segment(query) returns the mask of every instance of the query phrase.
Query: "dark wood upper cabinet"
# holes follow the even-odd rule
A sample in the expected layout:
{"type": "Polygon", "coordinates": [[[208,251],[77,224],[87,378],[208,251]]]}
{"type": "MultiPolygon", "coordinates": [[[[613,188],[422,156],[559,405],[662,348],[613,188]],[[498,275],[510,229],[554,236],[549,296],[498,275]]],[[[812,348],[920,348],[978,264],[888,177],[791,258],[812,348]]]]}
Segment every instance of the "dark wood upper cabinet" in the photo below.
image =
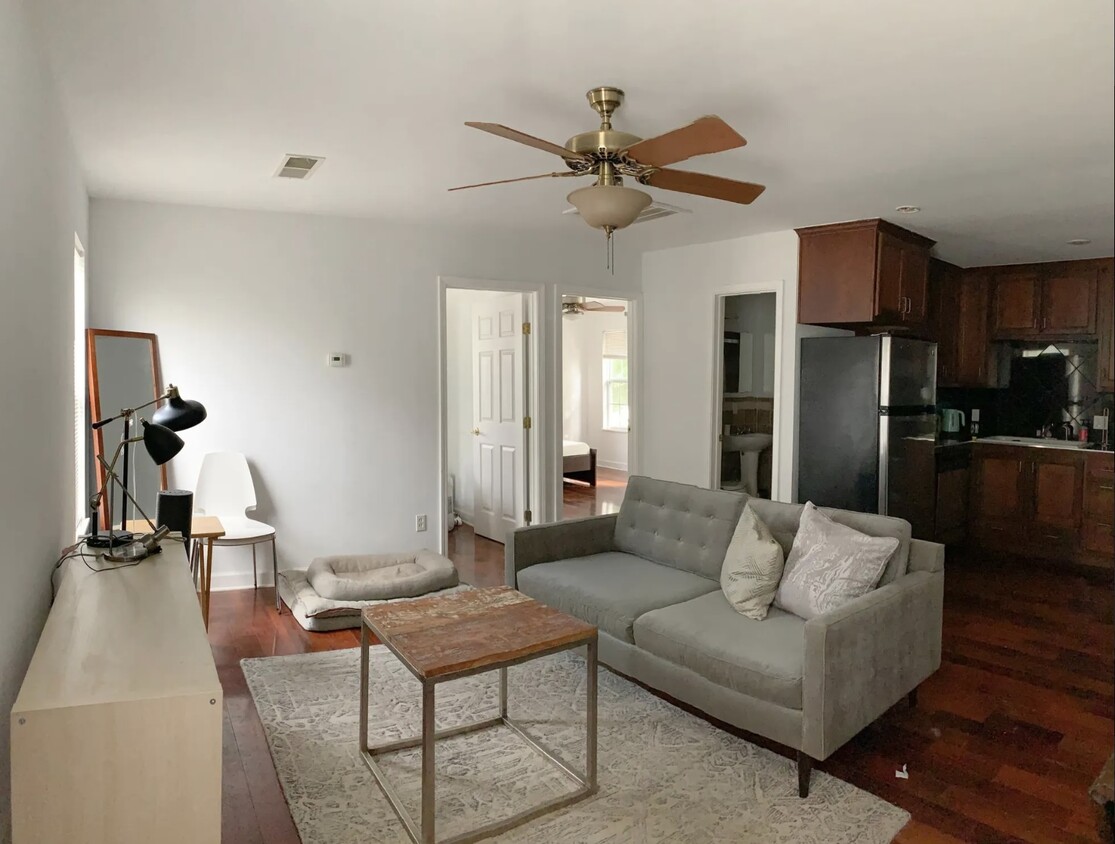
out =
{"type": "Polygon", "coordinates": [[[1081,263],[1055,265],[1046,273],[1042,286],[1041,309],[1041,332],[1063,335],[1072,334],[1093,334],[1096,329],[1097,286],[1099,267],[1091,262],[1081,263]]]}
{"type": "Polygon", "coordinates": [[[1100,268],[1097,281],[1097,331],[1099,343],[1098,358],[1098,373],[1097,388],[1102,391],[1115,391],[1115,284],[1111,261],[1100,268]]]}
{"type": "Polygon", "coordinates": [[[1062,338],[1096,333],[1098,287],[1104,268],[1104,261],[1087,260],[988,269],[994,276],[991,333],[993,339],[1062,338]]]}
{"type": "Polygon", "coordinates": [[[930,259],[929,309],[933,327],[932,335],[938,344],[938,387],[997,387],[999,372],[989,334],[988,313],[990,302],[990,282],[987,274],[978,270],[964,270],[942,261],[930,259]]]}
{"type": "Polygon", "coordinates": [[[992,311],[992,338],[997,339],[1007,339],[1035,336],[1039,333],[1039,303],[1041,280],[1037,271],[1002,272],[995,275],[992,311]]]}
{"type": "Polygon", "coordinates": [[[929,254],[933,241],[882,220],[875,219],[800,229],[799,294],[799,322],[805,324],[844,326],[920,326],[926,322],[929,254]]]}

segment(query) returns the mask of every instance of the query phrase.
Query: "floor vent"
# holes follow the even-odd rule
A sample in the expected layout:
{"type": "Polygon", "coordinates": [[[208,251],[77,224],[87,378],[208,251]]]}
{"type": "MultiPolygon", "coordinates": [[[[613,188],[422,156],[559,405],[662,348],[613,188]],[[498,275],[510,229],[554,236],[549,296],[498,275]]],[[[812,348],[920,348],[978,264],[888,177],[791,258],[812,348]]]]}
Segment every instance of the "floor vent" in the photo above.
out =
{"type": "MultiPolygon", "coordinates": [[[[662,202],[654,201],[644,209],[635,220],[633,224],[641,223],[681,213],[691,213],[690,209],[687,209],[662,202]]],[[[579,215],[577,208],[571,207],[561,213],[568,215],[579,215]]]]}
{"type": "Polygon", "coordinates": [[[321,157],[299,155],[287,155],[275,175],[280,178],[297,179],[303,180],[309,178],[325,158],[321,157]]]}

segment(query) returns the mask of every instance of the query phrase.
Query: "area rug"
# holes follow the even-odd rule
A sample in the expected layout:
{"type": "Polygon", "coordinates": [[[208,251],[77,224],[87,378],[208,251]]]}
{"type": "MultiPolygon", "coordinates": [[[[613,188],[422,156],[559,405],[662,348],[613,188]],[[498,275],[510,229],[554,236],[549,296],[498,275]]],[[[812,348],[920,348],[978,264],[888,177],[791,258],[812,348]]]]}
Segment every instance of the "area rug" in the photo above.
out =
{"type": "MultiPolygon", "coordinates": [[[[890,842],[910,817],[907,812],[834,777],[814,771],[809,798],[799,799],[794,762],[722,731],[603,668],[599,672],[599,794],[491,839],[506,844],[655,844],[668,842],[744,844],[882,844],[890,842]]],[[[263,724],[277,771],[303,844],[407,844],[407,836],[358,753],[359,650],[346,650],[242,661],[241,665],[263,724]]],[[[440,840],[573,790],[574,785],[510,729],[499,727],[441,741],[436,745],[437,833],[440,840]]],[[[577,653],[565,652],[510,669],[510,714],[579,771],[584,769],[585,661],[577,653]]],[[[421,686],[383,646],[371,649],[370,742],[375,744],[419,733],[421,686]]],[[[439,685],[435,694],[438,729],[498,715],[497,673],[488,673],[439,685]]],[[[383,767],[413,817],[420,817],[420,755],[416,749],[379,757],[383,767]]]]}

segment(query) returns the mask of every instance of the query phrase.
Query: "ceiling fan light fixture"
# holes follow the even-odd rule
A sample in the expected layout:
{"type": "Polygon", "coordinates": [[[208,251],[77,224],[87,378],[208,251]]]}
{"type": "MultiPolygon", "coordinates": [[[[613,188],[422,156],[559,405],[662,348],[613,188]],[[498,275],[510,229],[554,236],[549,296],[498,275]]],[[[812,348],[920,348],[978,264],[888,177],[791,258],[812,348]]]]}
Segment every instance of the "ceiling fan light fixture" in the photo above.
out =
{"type": "Polygon", "coordinates": [[[652,201],[651,195],[639,190],[615,185],[595,185],[574,190],[566,198],[577,210],[586,223],[595,228],[617,230],[631,225],[652,201]]]}

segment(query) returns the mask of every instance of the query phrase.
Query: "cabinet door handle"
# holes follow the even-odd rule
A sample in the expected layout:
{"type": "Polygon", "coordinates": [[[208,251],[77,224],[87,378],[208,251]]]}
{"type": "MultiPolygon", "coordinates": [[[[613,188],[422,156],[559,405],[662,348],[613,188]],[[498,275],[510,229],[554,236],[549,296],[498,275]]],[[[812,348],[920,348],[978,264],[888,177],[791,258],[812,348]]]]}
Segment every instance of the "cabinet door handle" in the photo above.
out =
{"type": "Polygon", "coordinates": [[[1104,490],[1115,491],[1115,485],[1107,484],[1099,484],[1097,489],[1104,490]]]}

